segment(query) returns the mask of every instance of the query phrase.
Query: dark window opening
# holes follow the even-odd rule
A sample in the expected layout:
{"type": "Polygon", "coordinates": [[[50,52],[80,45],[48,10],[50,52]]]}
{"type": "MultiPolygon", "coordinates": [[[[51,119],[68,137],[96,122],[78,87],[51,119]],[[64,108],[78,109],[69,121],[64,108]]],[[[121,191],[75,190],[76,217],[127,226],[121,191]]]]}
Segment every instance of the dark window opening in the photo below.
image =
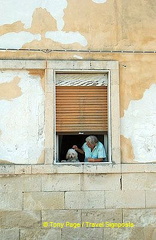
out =
{"type": "MultiPolygon", "coordinates": [[[[59,162],[66,159],[66,154],[68,150],[68,149],[72,148],[73,145],[77,145],[80,149],[85,142],[86,137],[90,136],[85,134],[83,135],[58,135],[58,143],[59,147],[58,152],[58,156],[59,162]]],[[[107,132],[105,135],[101,134],[91,134],[94,135],[98,138],[99,141],[103,143],[106,151],[106,155],[108,156],[108,149],[107,136],[107,132]],[[106,139],[105,138],[106,136],[106,139]]],[[[78,154],[78,158],[80,162],[84,162],[84,155],[79,153],[78,154]]],[[[107,158],[103,160],[106,162],[109,160],[107,158]]]]}

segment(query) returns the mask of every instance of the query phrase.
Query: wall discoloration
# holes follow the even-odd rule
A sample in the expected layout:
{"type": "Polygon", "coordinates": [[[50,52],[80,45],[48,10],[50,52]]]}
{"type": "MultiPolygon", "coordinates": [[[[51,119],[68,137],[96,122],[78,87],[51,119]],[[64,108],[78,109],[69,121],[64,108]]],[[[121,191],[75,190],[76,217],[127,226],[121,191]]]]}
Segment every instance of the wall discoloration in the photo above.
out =
{"type": "Polygon", "coordinates": [[[156,19],[155,15],[156,9],[156,7],[155,0],[144,1],[136,0],[132,0],[130,1],[122,1],[122,16],[123,16],[121,20],[122,32],[122,40],[123,38],[122,44],[124,44],[127,48],[127,45],[130,49],[132,47],[136,49],[142,49],[142,46],[146,46],[146,48],[151,49],[155,49],[156,43],[155,33],[156,19]]]}
{"type": "Polygon", "coordinates": [[[73,31],[73,32],[77,31],[83,35],[86,39],[88,43],[87,48],[94,49],[101,49],[104,47],[108,48],[109,47],[117,44],[117,33],[118,29],[116,17],[116,12],[115,14],[116,9],[113,1],[108,1],[104,4],[98,4],[93,2],[93,1],[88,0],[84,1],[82,0],[78,1],[70,0],[68,2],[68,6],[65,10],[65,15],[64,17],[65,25],[63,29],[65,31],[73,31]]]}
{"type": "Polygon", "coordinates": [[[148,56],[146,57],[146,61],[142,61],[144,60],[142,58],[137,56],[137,59],[129,59],[129,61],[123,61],[121,62],[120,73],[120,88],[121,108],[121,116],[125,115],[124,114],[124,109],[125,111],[128,107],[131,100],[138,100],[142,98],[145,90],[149,88],[152,84],[156,82],[156,70],[155,72],[156,66],[156,62],[152,60],[152,58],[148,56]]]}
{"type": "Polygon", "coordinates": [[[44,164],[45,160],[45,151],[43,150],[37,162],[37,164],[44,164]]]}
{"type": "Polygon", "coordinates": [[[0,73],[0,82],[4,84],[9,83],[15,78],[15,81],[19,80],[18,86],[21,90],[22,94],[15,98],[10,101],[6,100],[1,100],[0,103],[1,118],[0,121],[0,128],[2,133],[0,136],[0,159],[14,163],[30,164],[37,163],[39,157],[44,148],[44,94],[43,90],[41,86],[41,80],[40,76],[31,75],[26,71],[11,71],[7,70],[0,73]]]}
{"type": "MultiPolygon", "coordinates": [[[[32,5],[27,14],[25,14],[26,10],[19,7],[23,7],[21,6],[18,7],[24,15],[17,14],[13,17],[10,17],[10,25],[9,27],[8,20],[3,16],[0,22],[3,26],[1,33],[0,41],[0,45],[4,48],[22,48],[26,43],[32,42],[33,48],[37,48],[36,47],[34,40],[41,41],[40,45],[44,48],[47,38],[51,40],[50,47],[51,48],[53,41],[57,43],[65,44],[69,44],[78,43],[82,46],[87,46],[87,40],[79,32],[75,32],[67,31],[69,32],[62,31],[64,24],[63,18],[64,14],[64,10],[67,6],[67,0],[62,0],[60,1],[53,1],[46,3],[34,1],[32,5]],[[14,21],[19,22],[19,24],[25,24],[21,30],[22,25],[17,31],[14,21]],[[11,26],[13,26],[12,31],[10,27],[11,26]],[[18,41],[15,40],[18,38],[18,41]],[[8,33],[7,28],[9,31],[8,33]]],[[[15,12],[14,6],[12,1],[9,6],[10,8],[12,5],[12,12],[15,12]]],[[[7,16],[8,10],[7,6],[3,7],[7,8],[6,14],[7,16]]],[[[28,7],[30,7],[28,3],[28,7]]]]}
{"type": "Polygon", "coordinates": [[[53,0],[46,2],[48,1],[37,0],[31,1],[23,0],[22,2],[19,0],[8,0],[7,3],[3,1],[3,7],[1,7],[0,16],[1,14],[0,25],[9,24],[11,24],[17,21],[21,21],[24,25],[25,28],[29,28],[31,26],[32,16],[36,8],[40,8],[45,9],[50,12],[52,16],[56,19],[57,23],[58,30],[61,30],[63,26],[63,12],[64,10],[67,6],[67,1],[65,0],[53,0]]]}
{"type": "Polygon", "coordinates": [[[36,43],[40,42],[38,46],[44,49],[46,45],[51,48],[61,47],[65,44],[69,45],[68,48],[75,48],[75,43],[79,43],[77,48],[82,47],[89,49],[95,49],[112,48],[116,50],[119,49],[138,49],[154,50],[156,42],[155,37],[155,28],[156,24],[155,13],[156,8],[154,0],[150,0],[147,5],[146,0],[143,0],[141,5],[139,0],[134,0],[127,3],[126,1],[100,0],[82,0],[78,1],[72,0],[53,0],[49,1],[35,0],[33,2],[24,0],[22,2],[19,0],[9,0],[7,3],[3,2],[0,12],[1,16],[0,23],[0,39],[3,48],[20,48],[24,48],[26,44],[31,43],[31,48],[37,48],[36,43]],[[19,38],[20,44],[15,41],[16,36],[19,38]],[[11,45],[11,38],[13,38],[13,42],[11,45]],[[25,34],[25,42],[23,40],[25,34]],[[47,44],[49,39],[50,41],[48,45],[47,44]]]}
{"type": "Polygon", "coordinates": [[[14,164],[10,161],[8,161],[0,159],[0,164],[14,164]]]}
{"type": "Polygon", "coordinates": [[[10,82],[8,83],[4,83],[0,84],[0,99],[10,100],[14,98],[16,98],[20,96],[21,96],[22,93],[20,87],[18,85],[19,81],[20,83],[20,79],[17,75],[17,77],[13,77],[15,78],[10,82]]]}
{"type": "MultiPolygon", "coordinates": [[[[67,43],[63,43],[63,44],[61,43],[62,39],[63,38],[59,39],[58,38],[58,35],[56,31],[56,36],[54,33],[54,35],[56,38],[54,40],[46,38],[43,38],[39,41],[37,41],[35,40],[30,43],[28,43],[24,44],[22,48],[34,48],[35,46],[35,49],[61,49],[65,48],[70,49],[81,49],[83,48],[81,44],[81,43],[84,44],[84,40],[86,43],[86,41],[82,36],[82,40],[80,44],[77,39],[75,41],[77,42],[73,42],[73,37],[72,39],[70,38],[66,41],[70,41],[67,43]],[[59,40],[59,42],[57,42],[57,38],[59,40]],[[72,41],[72,43],[69,43],[69,42],[71,42],[72,41]]],[[[43,54],[38,52],[34,54],[35,58],[37,57],[35,56],[42,56],[42,58],[45,58],[46,55],[47,59],[56,59],[55,57],[58,56],[62,57],[60,58],[62,59],[64,55],[66,60],[67,54],[53,53],[51,58],[51,54],[43,54]]],[[[72,55],[70,53],[70,59],[73,59],[73,52],[72,55]]],[[[68,34],[65,33],[66,39],[68,38],[68,34]]],[[[61,31],[60,33],[62,35],[63,35],[61,31]]]]}
{"type": "Polygon", "coordinates": [[[44,70],[36,69],[38,70],[34,69],[30,69],[32,70],[29,70],[29,74],[32,76],[39,76],[41,80],[39,81],[41,81],[41,85],[44,92],[45,90],[45,71],[44,70]]]}
{"type": "Polygon", "coordinates": [[[156,84],[153,84],[151,87],[144,92],[143,98],[137,101],[132,100],[129,105],[128,109],[125,112],[124,116],[121,120],[121,134],[125,137],[130,139],[133,147],[134,155],[135,156],[134,160],[140,162],[155,162],[156,160],[156,124],[155,126],[156,118],[156,97],[155,99],[156,91],[156,84]]]}
{"type": "Polygon", "coordinates": [[[130,139],[128,139],[121,135],[121,139],[120,137],[121,143],[121,151],[122,163],[132,163],[136,162],[134,160],[134,156],[133,149],[130,139]]]}
{"type": "Polygon", "coordinates": [[[5,24],[1,26],[0,27],[0,36],[10,32],[19,32],[24,31],[24,25],[21,21],[17,21],[17,22],[10,24],[5,24]]]}
{"type": "Polygon", "coordinates": [[[48,39],[50,39],[54,41],[54,42],[58,42],[64,44],[69,44],[78,43],[83,46],[86,46],[87,45],[87,41],[84,36],[83,36],[78,32],[68,32],[58,31],[54,32],[54,31],[52,32],[47,32],[45,36],[48,39]]]}
{"type": "Polygon", "coordinates": [[[76,54],[72,56],[76,59],[83,59],[83,57],[79,55],[76,55],[76,54]]]}
{"type": "Polygon", "coordinates": [[[34,40],[40,40],[41,38],[40,34],[30,34],[32,33],[21,31],[23,32],[15,33],[7,33],[1,36],[0,39],[0,46],[3,46],[3,48],[15,48],[19,49],[22,48],[23,45],[27,42],[32,42],[34,40]],[[18,38],[18,42],[17,40],[18,38]]]}
{"type": "Polygon", "coordinates": [[[42,38],[43,37],[45,36],[45,32],[50,31],[56,31],[57,29],[57,23],[55,19],[52,16],[46,9],[38,8],[36,10],[35,8],[34,14],[33,12],[31,27],[28,29],[31,33],[36,34],[41,34],[42,38]]]}
{"type": "Polygon", "coordinates": [[[104,3],[108,0],[92,0],[93,2],[98,3],[104,3]]]}

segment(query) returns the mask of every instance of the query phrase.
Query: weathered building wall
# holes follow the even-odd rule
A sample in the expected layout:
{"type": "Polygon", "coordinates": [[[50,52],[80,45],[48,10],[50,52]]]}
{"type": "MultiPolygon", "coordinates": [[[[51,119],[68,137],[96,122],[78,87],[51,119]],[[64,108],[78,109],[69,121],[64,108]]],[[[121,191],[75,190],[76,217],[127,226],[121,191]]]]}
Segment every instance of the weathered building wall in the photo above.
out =
{"type": "Polygon", "coordinates": [[[6,59],[51,60],[115,60],[119,62],[120,84],[121,150],[121,158],[122,164],[117,164],[110,167],[106,166],[100,166],[93,168],[85,166],[81,168],[71,167],[71,171],[67,170],[66,166],[53,168],[49,165],[44,165],[45,139],[45,121],[44,117],[45,107],[45,81],[47,76],[43,70],[38,70],[0,69],[0,159],[1,167],[0,196],[0,209],[1,239],[107,239],[154,240],[156,236],[155,227],[156,223],[155,219],[156,209],[155,197],[156,159],[156,102],[155,98],[156,92],[156,62],[155,51],[156,41],[155,37],[156,27],[156,20],[155,16],[156,6],[154,0],[117,1],[111,0],[57,0],[45,1],[39,0],[31,1],[9,0],[0,4],[0,59],[6,59]],[[43,226],[41,222],[53,222],[63,222],[67,221],[80,223],[85,222],[133,222],[136,227],[122,228],[58,228],[43,226]],[[23,166],[15,164],[24,164],[23,166]]]}
{"type": "Polygon", "coordinates": [[[44,149],[44,90],[41,83],[42,79],[38,72],[36,75],[33,73],[25,71],[13,71],[7,70],[5,71],[1,71],[0,76],[0,83],[1,102],[0,100],[1,117],[0,130],[1,128],[0,156],[1,162],[6,161],[18,164],[20,163],[27,164],[36,164],[39,160],[42,153],[44,149]]]}
{"type": "Polygon", "coordinates": [[[102,169],[97,169],[97,173],[92,173],[89,167],[86,167],[84,172],[76,170],[72,173],[63,173],[64,169],[57,169],[58,173],[51,172],[50,165],[45,168],[38,166],[22,166],[15,165],[4,167],[1,166],[1,173],[3,173],[0,184],[0,203],[1,239],[49,239],[47,240],[56,239],[114,239],[118,240],[137,239],[155,240],[155,216],[156,212],[155,197],[155,173],[156,169],[145,164],[138,167],[128,168],[126,163],[122,170],[122,174],[117,168],[113,167],[111,171],[107,172],[105,166],[105,173],[102,173],[102,169]],[[122,227],[113,227],[113,223],[121,223],[134,224],[134,226],[122,227]],[[92,223],[105,223],[105,227],[87,226],[87,222],[92,223]],[[81,224],[75,228],[68,225],[66,227],[67,222],[81,224]],[[65,225],[56,227],[53,223],[60,223],[65,225]]]}

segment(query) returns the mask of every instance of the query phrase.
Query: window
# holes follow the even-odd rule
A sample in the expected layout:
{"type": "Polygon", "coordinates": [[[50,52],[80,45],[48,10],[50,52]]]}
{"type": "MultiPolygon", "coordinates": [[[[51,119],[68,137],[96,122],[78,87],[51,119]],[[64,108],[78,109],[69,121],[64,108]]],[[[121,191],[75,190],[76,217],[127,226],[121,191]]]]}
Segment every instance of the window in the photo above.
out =
{"type": "MultiPolygon", "coordinates": [[[[108,120],[107,107],[108,103],[107,94],[107,89],[108,77],[107,73],[85,73],[87,72],[81,73],[77,72],[71,73],[65,73],[57,72],[56,75],[56,132],[58,140],[57,142],[58,148],[57,160],[59,161],[64,160],[68,149],[72,147],[75,144],[81,147],[85,141],[85,138],[89,135],[97,135],[104,144],[104,136],[108,136],[108,120]]],[[[79,158],[82,163],[83,161],[84,155],[79,154],[79,158]]]]}
{"type": "MultiPolygon", "coordinates": [[[[119,115],[119,94],[118,71],[118,66],[117,62],[95,61],[96,62],[85,61],[81,61],[81,68],[80,66],[80,61],[72,61],[73,65],[72,67],[67,64],[68,63],[59,61],[58,67],[54,68],[53,67],[55,83],[54,90],[55,92],[54,97],[55,113],[56,111],[54,126],[55,137],[54,140],[55,145],[54,152],[54,163],[59,163],[66,158],[65,157],[67,150],[75,144],[80,148],[85,141],[85,138],[90,135],[94,135],[104,144],[107,155],[105,162],[120,162],[120,154],[119,115]],[[85,67],[87,62],[89,67],[85,67]]],[[[83,162],[83,157],[80,153],[79,158],[80,162],[83,162]]]]}

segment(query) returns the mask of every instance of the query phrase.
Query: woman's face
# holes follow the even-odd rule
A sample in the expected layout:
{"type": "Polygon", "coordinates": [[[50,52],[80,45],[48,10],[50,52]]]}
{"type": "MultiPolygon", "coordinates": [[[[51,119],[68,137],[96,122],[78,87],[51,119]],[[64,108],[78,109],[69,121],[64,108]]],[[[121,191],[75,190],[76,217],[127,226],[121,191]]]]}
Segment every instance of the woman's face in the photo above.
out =
{"type": "Polygon", "coordinates": [[[87,142],[86,141],[87,146],[92,149],[95,147],[95,144],[94,144],[87,142]]]}

